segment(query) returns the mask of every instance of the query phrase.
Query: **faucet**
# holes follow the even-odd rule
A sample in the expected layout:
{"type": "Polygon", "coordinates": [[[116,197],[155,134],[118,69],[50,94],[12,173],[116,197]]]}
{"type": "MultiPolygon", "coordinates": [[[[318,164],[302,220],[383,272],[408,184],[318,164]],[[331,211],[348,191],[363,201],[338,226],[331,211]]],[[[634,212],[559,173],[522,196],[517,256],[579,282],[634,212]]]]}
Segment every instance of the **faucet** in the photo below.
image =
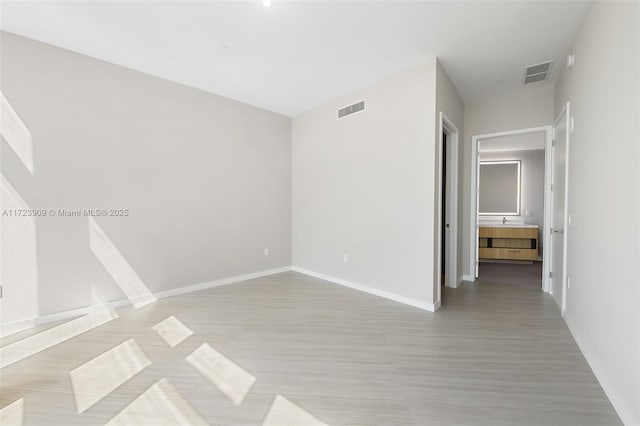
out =
{"type": "Polygon", "coordinates": [[[503,217],[502,220],[502,224],[504,225],[507,221],[506,217],[503,217]]]}

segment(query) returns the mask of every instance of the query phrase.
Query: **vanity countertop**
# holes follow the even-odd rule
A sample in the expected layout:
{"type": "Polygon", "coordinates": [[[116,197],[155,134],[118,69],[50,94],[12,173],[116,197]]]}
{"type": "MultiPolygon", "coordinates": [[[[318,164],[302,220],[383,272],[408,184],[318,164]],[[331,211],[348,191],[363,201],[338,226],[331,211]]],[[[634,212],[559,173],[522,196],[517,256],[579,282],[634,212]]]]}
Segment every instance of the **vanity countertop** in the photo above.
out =
{"type": "Polygon", "coordinates": [[[525,224],[509,223],[508,222],[504,224],[500,223],[481,223],[480,222],[479,227],[487,227],[508,228],[537,228],[540,226],[536,225],[525,224]]]}

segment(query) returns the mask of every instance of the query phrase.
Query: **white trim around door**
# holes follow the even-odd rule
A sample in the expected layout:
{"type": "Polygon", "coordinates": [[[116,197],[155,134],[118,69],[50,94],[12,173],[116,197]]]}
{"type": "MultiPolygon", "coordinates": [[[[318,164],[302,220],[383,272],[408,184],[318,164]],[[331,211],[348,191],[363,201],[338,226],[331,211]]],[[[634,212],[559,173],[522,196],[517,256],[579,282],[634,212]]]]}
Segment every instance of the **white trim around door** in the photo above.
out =
{"type": "Polygon", "coordinates": [[[442,110],[439,115],[438,160],[437,215],[437,241],[435,265],[437,294],[435,305],[439,306],[441,302],[441,247],[442,239],[445,238],[445,286],[455,288],[463,281],[458,278],[457,267],[458,200],[458,164],[459,142],[459,131],[455,124],[442,110]],[[447,199],[443,201],[441,188],[442,182],[442,172],[441,167],[446,160],[446,189],[447,199]],[[447,138],[447,156],[443,159],[443,147],[444,143],[443,136],[446,132],[447,138]],[[442,203],[446,203],[446,217],[442,218],[442,203]],[[442,231],[443,219],[448,227],[443,238],[442,231]]]}
{"type": "Polygon", "coordinates": [[[477,180],[478,164],[478,145],[480,141],[492,138],[526,134],[530,133],[545,132],[545,172],[544,195],[544,223],[542,231],[543,249],[543,267],[542,290],[546,292],[550,292],[549,268],[550,264],[551,224],[551,204],[552,138],[552,125],[505,131],[472,136],[470,201],[469,266],[468,274],[464,278],[473,282],[477,276],[478,216],[477,206],[478,198],[478,184],[477,180]]]}
{"type": "MultiPolygon", "coordinates": [[[[553,223],[553,210],[550,214],[551,234],[559,231],[562,235],[562,265],[558,266],[553,265],[553,256],[552,250],[545,250],[550,252],[549,270],[554,271],[561,269],[561,275],[552,277],[549,287],[549,291],[553,290],[553,279],[560,280],[562,290],[561,295],[554,295],[554,296],[560,307],[562,314],[564,315],[566,308],[568,282],[567,265],[567,257],[569,229],[569,170],[570,136],[573,130],[570,103],[571,102],[567,102],[554,121],[552,128],[553,148],[557,149],[556,138],[557,140],[556,127],[560,125],[562,120],[565,134],[564,156],[564,174],[563,178],[564,192],[563,202],[564,206],[563,216],[559,223],[553,223]]],[[[554,165],[554,159],[552,155],[551,165],[552,169],[554,165]]],[[[550,197],[553,201],[553,192],[550,197]]],[[[550,206],[553,208],[553,202],[550,206]]],[[[549,244],[553,245],[551,240],[549,244]]]]}

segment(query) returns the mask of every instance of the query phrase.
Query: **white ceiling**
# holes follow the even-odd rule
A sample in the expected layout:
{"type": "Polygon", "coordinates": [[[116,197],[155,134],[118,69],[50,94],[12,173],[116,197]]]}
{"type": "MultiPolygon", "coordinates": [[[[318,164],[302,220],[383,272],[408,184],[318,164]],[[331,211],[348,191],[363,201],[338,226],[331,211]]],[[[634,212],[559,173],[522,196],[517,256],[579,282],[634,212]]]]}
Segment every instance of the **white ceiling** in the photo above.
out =
{"type": "Polygon", "coordinates": [[[579,1],[493,1],[291,1],[273,0],[270,8],[263,7],[261,0],[245,1],[66,1],[2,1],[0,27],[5,30],[134,69],[292,116],[434,56],[438,56],[444,68],[464,99],[468,100],[520,87],[524,66],[552,59],[557,61],[549,79],[555,78],[590,2],[579,1]]]}
{"type": "Polygon", "coordinates": [[[479,142],[479,152],[486,152],[511,151],[544,149],[545,134],[542,130],[541,132],[527,133],[526,134],[514,135],[484,139],[479,142]]]}

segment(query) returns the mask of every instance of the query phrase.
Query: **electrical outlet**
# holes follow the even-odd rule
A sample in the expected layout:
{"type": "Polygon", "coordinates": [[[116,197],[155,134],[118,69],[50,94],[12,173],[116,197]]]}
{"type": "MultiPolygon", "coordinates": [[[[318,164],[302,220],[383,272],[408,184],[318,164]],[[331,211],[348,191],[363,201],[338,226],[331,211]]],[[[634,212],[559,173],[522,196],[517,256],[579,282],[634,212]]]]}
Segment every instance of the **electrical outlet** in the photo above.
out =
{"type": "Polygon", "coordinates": [[[570,288],[570,279],[571,278],[567,277],[567,283],[566,281],[567,288],[570,288]]]}
{"type": "Polygon", "coordinates": [[[266,256],[270,255],[270,249],[268,248],[264,248],[263,253],[266,256]]]}
{"type": "Polygon", "coordinates": [[[569,212],[567,220],[568,224],[568,226],[571,226],[571,222],[572,218],[571,214],[569,212]]]}
{"type": "Polygon", "coordinates": [[[349,255],[345,254],[343,256],[343,261],[344,263],[348,263],[348,256],[349,255]]]}

